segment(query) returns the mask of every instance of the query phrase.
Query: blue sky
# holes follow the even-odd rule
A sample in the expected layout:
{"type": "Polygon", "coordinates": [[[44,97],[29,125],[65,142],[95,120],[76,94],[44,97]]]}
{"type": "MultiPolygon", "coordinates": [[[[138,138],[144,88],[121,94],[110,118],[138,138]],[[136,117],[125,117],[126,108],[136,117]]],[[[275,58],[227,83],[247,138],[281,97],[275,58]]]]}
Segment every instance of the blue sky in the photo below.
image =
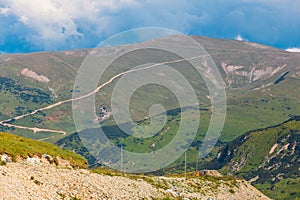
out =
{"type": "Polygon", "coordinates": [[[300,46],[300,1],[294,0],[187,0],[95,0],[36,0],[32,1],[24,0],[0,0],[0,53],[12,53],[63,50],[67,49],[88,48],[96,47],[98,43],[112,35],[132,28],[153,27],[169,28],[189,35],[200,35],[218,38],[239,39],[265,44],[284,49],[293,48],[296,52],[300,46]]]}

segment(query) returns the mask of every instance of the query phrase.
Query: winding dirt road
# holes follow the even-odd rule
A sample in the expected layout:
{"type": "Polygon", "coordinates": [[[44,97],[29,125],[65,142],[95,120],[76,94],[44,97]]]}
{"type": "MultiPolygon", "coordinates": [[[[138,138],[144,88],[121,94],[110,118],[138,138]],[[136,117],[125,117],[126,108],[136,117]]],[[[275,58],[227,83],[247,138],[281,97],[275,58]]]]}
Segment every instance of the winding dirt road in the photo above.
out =
{"type": "MultiPolygon", "coordinates": [[[[193,57],[164,62],[158,63],[148,66],[142,68],[134,69],[123,72],[120,73],[112,77],[111,79],[97,87],[95,90],[85,95],[75,98],[73,98],[61,101],[47,106],[42,108],[37,109],[29,113],[17,116],[13,118],[0,121],[0,125],[1,124],[5,126],[17,128],[21,129],[25,129],[33,131],[34,133],[41,132],[45,132],[60,133],[64,135],[66,134],[66,132],[61,130],[54,130],[41,128],[20,126],[7,123],[12,120],[14,120],[15,121],[37,113],[39,111],[43,111],[48,110],[63,104],[68,103],[86,98],[98,92],[104,87],[112,82],[119,77],[126,74],[134,72],[152,68],[163,65],[168,64],[176,63],[184,61],[187,61],[199,58],[204,58],[208,56],[224,54],[224,52],[221,53],[211,54],[207,54],[193,57]]],[[[256,52],[252,50],[248,51],[243,51],[231,49],[230,51],[245,53],[254,52],[256,52]]],[[[224,49],[214,49],[216,50],[220,50],[224,51],[224,49]]],[[[288,54],[284,52],[283,52],[280,54],[288,54]]]]}
{"type": "Polygon", "coordinates": [[[13,120],[14,121],[19,120],[28,116],[33,115],[40,111],[43,111],[48,110],[63,104],[68,103],[75,101],[76,101],[89,97],[94,94],[95,94],[100,91],[100,89],[113,82],[114,80],[123,75],[134,72],[152,68],[163,65],[168,64],[170,64],[185,61],[192,60],[197,58],[209,56],[210,55],[200,55],[202,56],[197,56],[188,58],[169,61],[158,63],[148,66],[142,68],[134,69],[123,72],[120,73],[114,76],[106,82],[97,87],[95,90],[85,95],[75,98],[73,98],[61,101],[47,106],[42,108],[37,109],[29,113],[17,116],[16,117],[0,121],[0,125],[1,124],[8,127],[12,127],[20,129],[24,129],[33,131],[34,133],[41,132],[62,133],[60,134],[66,135],[66,132],[61,130],[55,130],[40,128],[34,127],[30,127],[15,125],[8,123],[9,122],[13,120]]]}

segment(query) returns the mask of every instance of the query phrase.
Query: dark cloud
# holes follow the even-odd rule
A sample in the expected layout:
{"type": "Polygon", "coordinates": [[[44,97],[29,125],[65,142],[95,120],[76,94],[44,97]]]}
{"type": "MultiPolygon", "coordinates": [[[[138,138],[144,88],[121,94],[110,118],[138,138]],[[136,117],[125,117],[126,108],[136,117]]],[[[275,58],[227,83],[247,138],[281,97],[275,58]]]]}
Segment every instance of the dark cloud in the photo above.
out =
{"type": "Polygon", "coordinates": [[[55,0],[44,1],[41,6],[36,3],[24,3],[20,5],[19,0],[3,0],[4,4],[0,4],[0,23],[1,27],[0,34],[0,51],[13,52],[20,52],[82,48],[93,47],[106,38],[113,34],[133,28],[137,28],[149,26],[169,28],[188,34],[209,36],[210,37],[234,39],[239,35],[250,41],[271,45],[279,48],[300,47],[300,39],[299,35],[300,25],[299,19],[300,13],[300,2],[288,0],[283,1],[279,0],[270,1],[266,0],[259,1],[255,0],[193,0],[189,1],[171,0],[160,1],[156,0],[137,1],[133,0],[104,0],[100,1],[86,0],[67,0],[63,1],[55,0]]]}

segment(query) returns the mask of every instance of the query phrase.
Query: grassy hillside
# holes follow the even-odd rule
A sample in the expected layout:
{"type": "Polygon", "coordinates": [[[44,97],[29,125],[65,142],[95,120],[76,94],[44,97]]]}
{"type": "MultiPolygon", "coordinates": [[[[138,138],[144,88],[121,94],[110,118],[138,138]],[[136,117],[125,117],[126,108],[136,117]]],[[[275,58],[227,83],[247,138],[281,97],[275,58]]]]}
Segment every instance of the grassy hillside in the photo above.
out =
{"type": "Polygon", "coordinates": [[[300,187],[300,177],[299,173],[300,165],[300,117],[298,116],[278,125],[258,130],[248,132],[226,145],[216,159],[210,162],[206,167],[210,168],[219,169],[224,173],[232,174],[251,180],[252,184],[271,197],[275,199],[291,199],[300,198],[299,185],[300,187]]]}
{"type": "Polygon", "coordinates": [[[85,168],[87,167],[87,163],[85,159],[81,156],[77,154],[70,151],[60,149],[58,146],[45,142],[37,141],[25,138],[11,134],[5,133],[0,132],[0,154],[7,154],[11,156],[14,162],[15,160],[16,162],[17,157],[28,158],[26,157],[35,155],[40,156],[43,154],[47,154],[53,157],[53,158],[57,157],[57,156],[61,158],[69,161],[76,167],[80,167],[85,168]]]}
{"type": "MultiPolygon", "coordinates": [[[[300,113],[299,109],[299,70],[300,58],[299,54],[286,52],[281,50],[253,43],[227,40],[221,40],[202,37],[194,37],[211,55],[217,66],[226,84],[226,88],[228,104],[228,116],[222,136],[221,141],[230,141],[245,132],[251,130],[276,124],[300,113]]],[[[46,52],[34,54],[0,55],[0,120],[11,118],[49,104],[68,99],[72,96],[73,86],[77,71],[90,50],[80,50],[56,52],[46,52]],[[43,83],[28,77],[22,76],[21,71],[26,68],[48,78],[49,82],[43,83]]],[[[154,84],[150,84],[137,89],[133,95],[129,105],[133,119],[141,120],[148,116],[149,107],[154,104],[161,104],[168,110],[178,108],[178,102],[170,90],[154,84]]],[[[69,134],[76,132],[72,115],[71,103],[67,103],[22,119],[12,122],[17,125],[52,129],[65,131],[69,134]]],[[[173,60],[178,57],[162,52],[153,53],[146,50],[131,55],[131,59],[122,58],[115,62],[105,72],[98,84],[100,84],[117,74],[144,63],[158,63],[173,60]]],[[[189,80],[198,98],[201,107],[209,106],[208,91],[202,77],[186,62],[169,64],[169,66],[175,69],[189,80]]],[[[51,142],[55,142],[63,137],[62,134],[42,132],[35,134],[29,131],[9,128],[0,126],[0,130],[14,133],[34,139],[43,139],[51,142]]],[[[102,89],[96,94],[96,112],[100,113],[99,108],[103,106],[110,107],[110,100],[116,81],[114,81],[102,89]]],[[[126,46],[97,49],[97,56],[107,59],[123,51],[126,46]]],[[[202,119],[206,120],[211,116],[204,114],[202,119]]],[[[106,125],[113,124],[109,119],[106,125]]],[[[142,43],[134,45],[141,47],[142,43]]]]}

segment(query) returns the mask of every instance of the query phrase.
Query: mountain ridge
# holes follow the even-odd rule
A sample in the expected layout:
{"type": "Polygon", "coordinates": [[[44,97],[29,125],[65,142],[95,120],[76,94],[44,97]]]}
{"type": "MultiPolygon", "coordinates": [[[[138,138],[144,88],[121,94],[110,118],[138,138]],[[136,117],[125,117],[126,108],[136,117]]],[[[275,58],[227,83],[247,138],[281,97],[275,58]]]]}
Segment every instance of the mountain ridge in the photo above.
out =
{"type": "Polygon", "coordinates": [[[250,131],[230,142],[221,150],[215,159],[214,159],[205,166],[210,169],[217,169],[222,171],[223,173],[236,175],[244,178],[259,188],[271,197],[275,199],[286,199],[299,198],[299,194],[295,188],[300,185],[299,178],[300,162],[299,153],[300,137],[300,116],[296,116],[280,124],[262,129],[250,131]],[[284,183],[285,184],[289,185],[289,189],[285,189],[284,183]],[[289,184],[293,182],[293,186],[289,184]]]}
{"type": "MultiPolygon", "coordinates": [[[[240,96],[253,90],[261,91],[266,88],[269,88],[285,74],[284,79],[277,83],[279,85],[288,81],[288,85],[297,83],[300,76],[300,54],[292,53],[269,47],[264,46],[263,48],[257,44],[246,42],[227,40],[212,39],[205,37],[192,37],[194,40],[199,41],[212,57],[216,63],[227,85],[226,90],[229,101],[234,100],[235,96],[240,96]]],[[[76,73],[85,57],[91,49],[84,49],[71,51],[33,53],[22,55],[0,55],[0,61],[1,77],[5,77],[14,80],[19,84],[38,88],[51,96],[51,101],[56,102],[62,100],[70,99],[74,90],[73,85],[76,73]],[[45,83],[37,81],[34,77],[45,77],[49,82],[45,83]],[[21,74],[24,69],[30,72],[31,76],[26,73],[21,74]]],[[[64,131],[69,134],[76,131],[74,125],[72,125],[72,113],[69,112],[70,104],[45,113],[51,121],[42,120],[42,125],[53,127],[66,127],[64,131]],[[64,118],[58,116],[56,113],[63,113],[64,118]],[[59,121],[64,121],[65,125],[61,125],[59,121]],[[55,123],[55,126],[51,125],[55,123]]],[[[142,107],[148,107],[147,102],[143,97],[144,93],[137,94],[141,103],[134,102],[136,108],[133,116],[140,120],[147,116],[148,110],[142,107]]],[[[125,46],[115,47],[104,48],[96,50],[99,55],[109,58],[111,54],[118,54],[125,46]]],[[[97,98],[101,98],[101,102],[96,102],[98,106],[109,104],[109,95],[111,92],[109,88],[104,88],[97,94],[97,98]]],[[[6,114],[0,115],[0,119],[10,118],[17,115],[14,109],[18,106],[11,103],[12,106],[6,106],[6,114]]],[[[11,99],[12,102],[17,102],[31,110],[38,108],[40,106],[29,103],[25,104],[6,94],[6,99],[11,99]]],[[[199,97],[207,93],[206,89],[201,82],[195,82],[195,90],[199,93],[199,97]]],[[[28,120],[23,120],[17,125],[32,124],[32,127],[39,125],[28,120]]],[[[174,109],[178,106],[172,102],[173,107],[167,107],[167,109],[174,109]]],[[[284,121],[282,117],[277,122],[284,121]]],[[[44,138],[48,138],[49,134],[46,134],[44,138]]],[[[204,98],[205,102],[210,100],[204,98]]],[[[57,135],[55,137],[61,138],[61,136],[57,135]]],[[[142,44],[133,44],[138,46],[142,44]]],[[[266,127],[271,124],[265,124],[266,127]]],[[[158,96],[155,96],[158,100],[158,96]]],[[[191,76],[191,74],[186,75],[191,76]]]]}

